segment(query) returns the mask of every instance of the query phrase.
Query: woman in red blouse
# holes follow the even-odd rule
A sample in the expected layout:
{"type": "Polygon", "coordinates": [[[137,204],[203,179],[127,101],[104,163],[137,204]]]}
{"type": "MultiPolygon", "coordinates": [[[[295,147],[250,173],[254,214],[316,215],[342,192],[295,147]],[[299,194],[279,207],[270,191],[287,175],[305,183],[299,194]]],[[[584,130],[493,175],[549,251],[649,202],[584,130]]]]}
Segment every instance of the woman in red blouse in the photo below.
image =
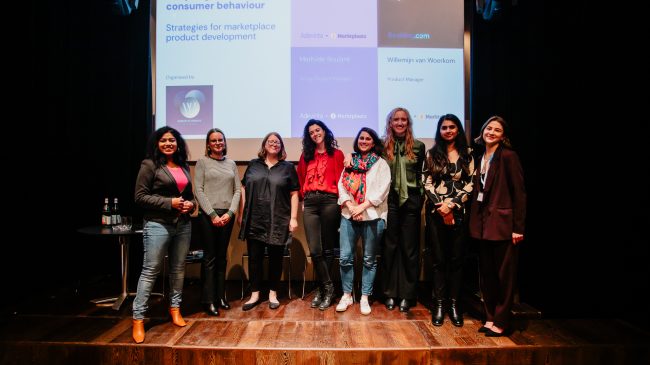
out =
{"type": "Polygon", "coordinates": [[[303,200],[303,219],[310,252],[317,278],[320,283],[316,294],[311,303],[311,307],[324,310],[332,304],[334,293],[334,288],[329,271],[334,254],[333,249],[338,246],[338,232],[341,216],[338,204],[338,191],[337,184],[343,168],[344,155],[338,148],[337,142],[332,132],[322,121],[312,119],[307,122],[304,128],[302,144],[303,150],[297,168],[298,176],[300,183],[300,195],[303,200]]]}

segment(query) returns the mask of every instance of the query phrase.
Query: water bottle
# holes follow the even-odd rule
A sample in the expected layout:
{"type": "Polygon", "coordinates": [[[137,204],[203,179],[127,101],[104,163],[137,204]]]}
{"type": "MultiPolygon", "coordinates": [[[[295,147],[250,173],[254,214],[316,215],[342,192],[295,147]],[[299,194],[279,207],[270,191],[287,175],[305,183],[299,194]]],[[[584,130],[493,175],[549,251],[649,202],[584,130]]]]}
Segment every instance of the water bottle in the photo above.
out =
{"type": "Polygon", "coordinates": [[[104,200],[104,204],[102,210],[102,226],[106,227],[110,227],[112,222],[112,216],[109,204],[109,198],[105,198],[104,200]]]}

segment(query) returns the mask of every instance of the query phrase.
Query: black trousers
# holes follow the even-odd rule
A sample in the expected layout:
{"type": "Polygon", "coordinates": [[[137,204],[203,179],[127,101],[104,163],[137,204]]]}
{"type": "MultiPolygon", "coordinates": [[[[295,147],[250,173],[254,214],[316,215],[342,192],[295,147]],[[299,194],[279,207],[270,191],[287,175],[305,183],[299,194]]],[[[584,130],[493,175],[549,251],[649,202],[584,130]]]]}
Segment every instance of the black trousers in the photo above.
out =
{"type": "Polygon", "coordinates": [[[442,216],[435,211],[436,207],[432,203],[427,203],[425,208],[427,245],[429,245],[431,255],[433,275],[433,292],[435,299],[439,300],[448,299],[459,299],[459,295],[461,290],[463,269],[466,254],[467,240],[467,225],[462,212],[454,211],[455,226],[445,225],[442,216]]]}
{"type": "Polygon", "coordinates": [[[278,291],[282,272],[282,264],[285,245],[270,245],[261,241],[252,239],[247,240],[249,275],[252,292],[260,291],[263,278],[263,268],[265,247],[268,247],[269,264],[268,265],[269,289],[274,291],[278,291]]]}
{"type": "Polygon", "coordinates": [[[516,289],[519,245],[514,245],[511,240],[499,241],[492,241],[480,240],[479,245],[480,279],[480,285],[486,312],[486,320],[493,322],[498,328],[508,328],[510,323],[512,306],[513,306],[516,289]]]}
{"type": "MultiPolygon", "coordinates": [[[[201,273],[203,285],[201,300],[202,303],[214,303],[216,300],[225,298],[225,276],[227,265],[227,255],[230,238],[235,218],[233,217],[226,226],[220,227],[213,226],[209,216],[205,214],[200,214],[198,221],[199,232],[203,240],[203,246],[204,254],[201,269],[201,273]]],[[[224,209],[222,210],[217,210],[217,214],[222,215],[228,211],[224,209]]]]}
{"type": "Polygon", "coordinates": [[[304,208],[303,219],[307,241],[316,274],[321,283],[326,283],[331,281],[330,269],[334,256],[334,249],[339,247],[339,228],[341,219],[340,208],[337,202],[338,198],[336,194],[331,194],[319,192],[307,192],[304,201],[304,208]]]}
{"type": "Polygon", "coordinates": [[[387,227],[384,234],[384,242],[381,261],[381,273],[383,294],[387,297],[414,300],[417,296],[416,290],[419,277],[420,231],[422,202],[423,198],[418,189],[409,189],[409,197],[400,207],[398,193],[391,189],[388,198],[388,208],[387,227]]]}

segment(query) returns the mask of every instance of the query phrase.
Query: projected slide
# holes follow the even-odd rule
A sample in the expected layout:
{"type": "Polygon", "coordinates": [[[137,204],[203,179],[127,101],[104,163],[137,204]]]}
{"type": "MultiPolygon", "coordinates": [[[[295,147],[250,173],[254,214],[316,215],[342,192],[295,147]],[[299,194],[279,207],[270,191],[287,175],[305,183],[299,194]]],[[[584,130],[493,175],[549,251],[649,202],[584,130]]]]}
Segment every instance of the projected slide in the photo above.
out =
{"type": "Polygon", "coordinates": [[[312,118],[323,120],[338,137],[354,137],[361,127],[368,126],[382,134],[387,113],[396,106],[406,107],[413,113],[415,133],[418,138],[432,138],[438,116],[451,112],[464,119],[463,40],[463,4],[453,0],[318,0],[270,1],[158,0],[156,4],[155,72],[156,126],[171,125],[189,139],[203,139],[208,128],[217,127],[224,129],[229,138],[258,138],[273,130],[286,137],[301,137],[305,122],[312,118]]]}

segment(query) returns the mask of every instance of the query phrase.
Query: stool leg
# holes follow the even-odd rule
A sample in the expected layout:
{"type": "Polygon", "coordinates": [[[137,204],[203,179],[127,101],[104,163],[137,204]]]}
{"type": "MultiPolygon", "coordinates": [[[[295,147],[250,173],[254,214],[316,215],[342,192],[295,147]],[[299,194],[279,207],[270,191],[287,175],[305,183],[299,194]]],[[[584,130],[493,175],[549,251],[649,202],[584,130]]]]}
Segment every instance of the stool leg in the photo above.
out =
{"type": "Polygon", "coordinates": [[[245,272],[244,265],[244,255],[242,255],[241,262],[241,300],[245,299],[244,298],[244,276],[245,272]]]}

